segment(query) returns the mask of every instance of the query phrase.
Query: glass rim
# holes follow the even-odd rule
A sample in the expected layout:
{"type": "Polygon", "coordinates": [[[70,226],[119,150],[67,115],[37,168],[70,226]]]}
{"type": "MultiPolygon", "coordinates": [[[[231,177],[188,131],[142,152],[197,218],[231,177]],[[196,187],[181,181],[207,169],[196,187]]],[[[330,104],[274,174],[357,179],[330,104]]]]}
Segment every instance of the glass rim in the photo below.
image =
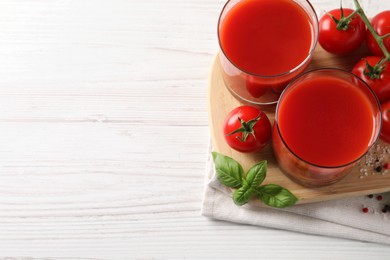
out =
{"type": "Polygon", "coordinates": [[[281,94],[278,101],[275,111],[275,117],[274,122],[280,138],[284,145],[288,150],[292,154],[297,158],[303,162],[309,165],[320,168],[327,169],[335,169],[340,168],[347,167],[357,162],[365,156],[379,139],[382,125],[382,119],[381,121],[382,115],[381,106],[378,98],[374,91],[370,88],[366,82],[356,75],[350,72],[343,69],[335,68],[318,68],[305,72],[291,81],[286,87],[281,94]],[[342,73],[347,74],[360,81],[366,89],[367,89],[374,99],[374,102],[369,102],[373,104],[374,109],[377,108],[379,117],[379,127],[375,131],[375,136],[372,141],[372,142],[367,148],[364,153],[355,159],[347,163],[341,165],[331,166],[325,166],[313,163],[306,160],[299,156],[288,146],[283,137],[279,128],[278,119],[278,113],[280,102],[288,90],[288,89],[292,87],[294,83],[302,77],[314,72],[318,72],[319,71],[337,71],[342,73]]]}
{"type": "MultiPolygon", "coordinates": [[[[302,67],[310,60],[313,55],[315,50],[318,43],[319,33],[319,24],[318,17],[314,8],[311,3],[307,0],[300,0],[307,3],[314,14],[314,18],[312,20],[314,21],[313,25],[315,34],[314,41],[314,43],[305,59],[299,64],[293,68],[288,71],[283,72],[278,74],[270,75],[264,75],[253,73],[243,69],[231,60],[225,52],[222,46],[221,40],[220,37],[220,32],[221,18],[228,4],[235,0],[228,0],[224,5],[220,13],[218,20],[217,33],[219,46],[222,53],[231,64],[238,69],[243,72],[249,75],[258,77],[263,78],[272,78],[279,77],[290,74],[290,73],[294,72],[302,67]]],[[[305,8],[304,10],[307,15],[308,13],[305,8]]],[[[311,15],[307,16],[311,17],[311,15]]]]}

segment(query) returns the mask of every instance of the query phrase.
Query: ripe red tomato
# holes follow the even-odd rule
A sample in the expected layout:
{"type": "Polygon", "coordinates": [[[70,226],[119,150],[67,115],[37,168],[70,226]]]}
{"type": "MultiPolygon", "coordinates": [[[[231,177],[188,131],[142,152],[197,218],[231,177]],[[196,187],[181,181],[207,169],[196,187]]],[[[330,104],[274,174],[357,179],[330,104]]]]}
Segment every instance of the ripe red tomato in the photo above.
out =
{"type": "Polygon", "coordinates": [[[262,96],[266,93],[268,89],[267,86],[263,86],[257,82],[255,81],[257,81],[255,76],[247,75],[246,78],[246,88],[247,90],[253,97],[258,98],[262,96]]]}
{"type": "Polygon", "coordinates": [[[327,51],[336,54],[340,55],[349,53],[354,51],[360,47],[364,40],[365,36],[365,32],[366,28],[364,23],[361,18],[357,14],[353,16],[349,24],[345,24],[347,23],[344,18],[351,14],[354,11],[352,9],[344,8],[343,11],[343,17],[342,14],[341,9],[335,9],[326,14],[320,19],[319,26],[319,42],[322,47],[327,51]],[[341,22],[340,27],[343,27],[338,30],[337,24],[329,15],[329,14],[341,22]]]}
{"type": "Polygon", "coordinates": [[[382,126],[380,136],[380,138],[384,141],[388,143],[390,143],[390,101],[389,101],[381,105],[382,111],[382,126]]]}
{"type": "Polygon", "coordinates": [[[263,149],[268,144],[271,137],[271,124],[266,114],[258,108],[251,106],[240,106],[231,111],[226,117],[223,128],[225,139],[229,146],[238,151],[246,153],[253,152],[257,152],[263,149]]]}
{"type": "Polygon", "coordinates": [[[375,71],[371,72],[375,74],[372,76],[378,78],[373,78],[368,75],[370,73],[370,69],[366,65],[366,61],[373,70],[376,64],[381,60],[381,57],[374,56],[370,56],[360,60],[352,69],[352,73],[356,75],[365,81],[371,88],[375,93],[381,103],[382,103],[390,99],[390,62],[385,62],[382,70],[379,75],[375,71]]]}
{"type": "MultiPolygon", "coordinates": [[[[390,33],[390,10],[388,10],[378,14],[372,19],[371,23],[375,31],[381,36],[390,33]]],[[[366,35],[366,41],[368,48],[371,52],[372,53],[377,56],[383,56],[383,53],[370,31],[367,30],[366,35]]],[[[387,50],[390,51],[390,37],[388,37],[384,39],[384,43],[387,50]]]]}

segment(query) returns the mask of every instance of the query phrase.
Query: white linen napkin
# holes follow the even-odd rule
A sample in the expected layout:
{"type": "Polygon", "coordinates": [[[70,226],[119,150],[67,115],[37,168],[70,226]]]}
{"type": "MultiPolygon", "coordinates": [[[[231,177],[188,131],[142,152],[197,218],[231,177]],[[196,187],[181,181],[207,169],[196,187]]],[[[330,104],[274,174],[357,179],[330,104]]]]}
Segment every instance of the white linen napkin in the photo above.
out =
{"type": "Polygon", "coordinates": [[[210,151],[207,163],[206,182],[202,208],[202,214],[208,217],[226,221],[294,231],[299,232],[365,241],[386,244],[390,244],[390,212],[385,213],[381,212],[385,204],[390,204],[390,193],[376,194],[371,198],[367,196],[361,196],[352,198],[322,202],[298,205],[282,209],[260,206],[260,203],[254,200],[243,206],[236,206],[232,199],[232,194],[231,190],[220,184],[216,177],[213,161],[211,155],[210,151]],[[367,208],[369,212],[363,213],[362,208],[367,208]]]}

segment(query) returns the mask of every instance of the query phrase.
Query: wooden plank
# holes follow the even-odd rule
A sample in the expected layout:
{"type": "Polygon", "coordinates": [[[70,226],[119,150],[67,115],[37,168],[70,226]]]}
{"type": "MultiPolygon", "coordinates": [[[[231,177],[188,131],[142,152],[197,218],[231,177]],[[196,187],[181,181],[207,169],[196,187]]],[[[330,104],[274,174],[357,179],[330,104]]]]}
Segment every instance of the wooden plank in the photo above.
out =
{"type": "MultiPolygon", "coordinates": [[[[342,198],[366,194],[385,192],[390,190],[390,173],[383,175],[374,171],[373,167],[369,169],[368,176],[363,176],[359,170],[359,165],[355,167],[349,175],[340,181],[332,185],[318,188],[312,188],[304,187],[294,182],[283,174],[279,168],[273,154],[271,145],[269,145],[261,152],[254,154],[247,154],[238,152],[229,147],[225,141],[222,132],[222,128],[225,117],[231,110],[238,106],[243,105],[243,103],[233,97],[223,83],[220,64],[218,56],[216,56],[212,66],[209,82],[209,114],[212,138],[214,150],[224,154],[233,158],[240,162],[246,170],[260,160],[268,160],[268,174],[265,183],[275,183],[284,186],[293,192],[296,196],[300,198],[300,203],[307,203],[342,198]]],[[[318,46],[315,51],[311,64],[307,70],[325,67],[333,67],[347,70],[351,70],[352,66],[365,54],[365,47],[350,55],[341,57],[328,53],[318,46]]],[[[264,108],[272,124],[274,120],[274,111],[275,107],[264,108]]],[[[379,141],[380,146],[387,147],[382,141],[379,141]]]]}
{"type": "MultiPolygon", "coordinates": [[[[194,0],[173,0],[163,1],[141,0],[86,1],[68,0],[3,0],[0,4],[1,40],[0,87],[0,259],[224,259],[236,258],[289,259],[370,259],[383,259],[390,254],[390,246],[345,240],[210,220],[200,215],[204,172],[208,139],[206,92],[208,67],[217,48],[216,25],[219,13],[226,1],[194,0]],[[238,242],[232,237],[245,238],[245,243],[238,242]]],[[[362,0],[362,4],[374,12],[389,6],[385,1],[362,0]]],[[[311,0],[319,12],[338,6],[335,1],[311,0]]]]}

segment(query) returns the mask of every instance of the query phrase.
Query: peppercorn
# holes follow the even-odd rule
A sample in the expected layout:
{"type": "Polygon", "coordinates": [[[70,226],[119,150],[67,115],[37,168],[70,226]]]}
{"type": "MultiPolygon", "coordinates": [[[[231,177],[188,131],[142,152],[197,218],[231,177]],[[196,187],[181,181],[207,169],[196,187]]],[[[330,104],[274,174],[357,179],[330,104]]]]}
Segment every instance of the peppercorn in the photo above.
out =
{"type": "Polygon", "coordinates": [[[369,208],[366,207],[362,208],[363,213],[368,213],[368,209],[369,208]]]}
{"type": "Polygon", "coordinates": [[[374,195],[372,194],[367,195],[368,198],[373,198],[374,195]]]}
{"type": "Polygon", "coordinates": [[[377,166],[375,169],[376,172],[381,172],[382,171],[382,167],[381,166],[377,166]]]}

